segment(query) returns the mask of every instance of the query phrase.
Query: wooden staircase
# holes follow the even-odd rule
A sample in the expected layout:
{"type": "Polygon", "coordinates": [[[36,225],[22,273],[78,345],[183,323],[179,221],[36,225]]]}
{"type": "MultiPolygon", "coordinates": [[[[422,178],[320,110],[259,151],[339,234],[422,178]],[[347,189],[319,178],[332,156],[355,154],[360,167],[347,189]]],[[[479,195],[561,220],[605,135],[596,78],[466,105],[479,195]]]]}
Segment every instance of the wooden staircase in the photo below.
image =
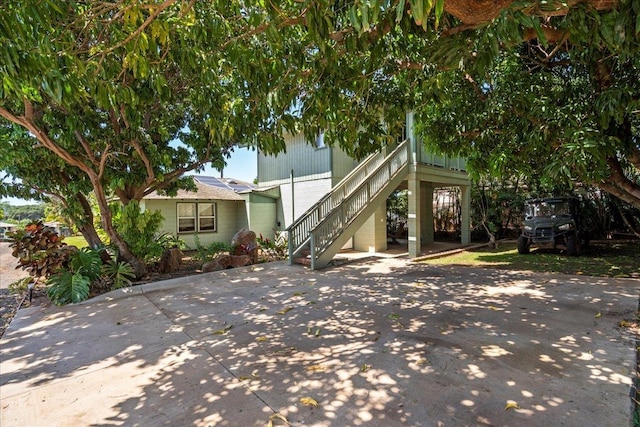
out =
{"type": "Polygon", "coordinates": [[[303,214],[288,229],[289,260],[291,264],[296,262],[308,265],[313,269],[320,269],[326,266],[353,235],[375,211],[380,203],[385,203],[388,197],[406,177],[409,171],[410,147],[409,141],[405,140],[388,155],[383,152],[374,153],[361,163],[326,195],[303,214]]]}

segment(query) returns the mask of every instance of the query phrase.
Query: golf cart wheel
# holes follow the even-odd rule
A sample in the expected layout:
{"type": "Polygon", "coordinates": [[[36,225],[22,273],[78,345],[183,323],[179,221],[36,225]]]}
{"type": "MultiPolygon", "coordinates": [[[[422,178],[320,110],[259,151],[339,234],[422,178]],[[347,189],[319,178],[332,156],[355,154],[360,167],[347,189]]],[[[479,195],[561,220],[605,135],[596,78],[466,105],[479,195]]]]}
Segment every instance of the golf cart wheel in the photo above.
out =
{"type": "Polygon", "coordinates": [[[529,239],[521,235],[518,239],[518,252],[521,254],[527,254],[530,252],[530,248],[529,239]]]}
{"type": "Polygon", "coordinates": [[[579,256],[581,253],[580,243],[575,235],[572,235],[567,237],[566,246],[567,255],[570,256],[579,256]]]}

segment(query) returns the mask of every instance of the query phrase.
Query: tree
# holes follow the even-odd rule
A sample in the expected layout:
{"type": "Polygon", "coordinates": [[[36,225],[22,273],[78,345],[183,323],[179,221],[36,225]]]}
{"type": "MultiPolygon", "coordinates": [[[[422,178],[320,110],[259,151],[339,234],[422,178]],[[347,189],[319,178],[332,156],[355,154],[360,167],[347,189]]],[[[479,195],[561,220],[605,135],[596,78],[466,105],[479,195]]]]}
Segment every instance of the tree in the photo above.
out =
{"type": "MultiPolygon", "coordinates": [[[[406,110],[412,109],[435,123],[451,105],[461,106],[474,95],[492,100],[466,110],[471,116],[448,124],[454,138],[439,139],[437,131],[424,130],[430,143],[444,151],[467,154],[486,152],[491,131],[508,153],[518,153],[517,146],[537,147],[559,159],[565,156],[583,160],[557,169],[570,178],[591,179],[603,189],[639,206],[638,184],[632,178],[638,169],[637,108],[638,37],[638,0],[545,2],[410,0],[332,0],[265,2],[261,0],[197,2],[182,0],[155,2],[96,2],[44,0],[27,4],[8,0],[0,6],[0,69],[3,79],[0,89],[0,117],[23,132],[18,152],[51,153],[63,164],[63,169],[96,195],[103,229],[140,276],[146,270],[114,228],[107,201],[112,194],[125,205],[155,191],[171,192],[193,185],[183,175],[213,161],[218,169],[234,143],[247,143],[271,153],[284,149],[282,133],[303,129],[310,140],[325,130],[327,139],[358,158],[398,139],[406,110]],[[557,109],[552,95],[573,96],[556,81],[567,81],[567,73],[580,103],[592,102],[595,107],[563,105],[560,110],[570,133],[555,125],[550,133],[539,122],[553,117],[549,112],[557,109]],[[532,111],[527,111],[528,83],[554,86],[532,111]],[[515,101],[525,110],[510,121],[502,117],[515,101]],[[510,98],[500,106],[498,95],[511,89],[510,98]],[[483,119],[497,123],[485,130],[483,119]],[[468,120],[476,120],[477,128],[467,128],[468,120]],[[503,71],[515,80],[499,79],[503,71]]],[[[492,170],[524,170],[518,157],[492,152],[492,170]]]]}
{"type": "Polygon", "coordinates": [[[4,2],[0,7],[0,68],[3,78],[0,94],[0,115],[10,127],[11,138],[2,142],[5,152],[11,151],[2,166],[13,176],[23,180],[22,190],[57,196],[81,213],[84,224],[91,224],[85,196],[92,190],[100,210],[102,228],[140,277],[145,274],[145,267],[114,228],[107,200],[114,195],[125,205],[155,191],[173,193],[179,188],[193,188],[193,182],[183,177],[186,172],[201,169],[207,162],[219,167],[233,145],[246,139],[268,151],[282,146],[282,136],[294,94],[287,95],[284,89],[274,98],[270,74],[283,75],[284,71],[264,54],[264,45],[255,41],[240,44],[233,41],[250,35],[255,24],[269,17],[267,12],[227,3],[166,1],[162,3],[115,2],[107,3],[45,0],[24,5],[20,2],[4,2]],[[10,165],[12,159],[20,162],[15,168],[10,165]]]}
{"type": "MultiPolygon", "coordinates": [[[[0,195],[43,201],[53,203],[59,208],[61,216],[73,222],[93,250],[100,248],[103,244],[94,226],[94,215],[90,200],[91,185],[75,168],[71,167],[54,154],[45,150],[32,150],[32,137],[22,129],[8,126],[0,127],[0,136],[4,141],[0,146],[0,169],[3,173],[2,180],[3,184],[0,188],[0,195]]],[[[31,218],[35,220],[42,218],[31,218]]]]}
{"type": "MultiPolygon", "coordinates": [[[[422,118],[423,134],[432,145],[444,152],[468,156],[470,167],[476,171],[490,170],[496,175],[506,177],[524,175],[536,177],[551,186],[559,182],[592,184],[636,207],[640,206],[640,116],[637,111],[640,100],[640,58],[637,41],[640,28],[636,29],[636,12],[631,5],[620,3],[620,9],[594,15],[584,10],[577,10],[557,21],[549,20],[548,24],[565,35],[560,43],[552,43],[542,37],[522,42],[511,41],[513,47],[501,49],[489,57],[483,67],[435,72],[431,82],[437,82],[437,87],[423,91],[424,101],[418,109],[422,118]],[[598,28],[587,24],[595,17],[603,23],[598,28]],[[436,99],[438,105],[426,105],[436,99]]],[[[496,36],[512,31],[513,16],[505,15],[491,25],[496,36]]]]}
{"type": "MultiPolygon", "coordinates": [[[[361,109],[369,109],[388,120],[390,129],[398,120],[397,111],[410,107],[418,114],[423,137],[431,148],[446,154],[467,156],[469,168],[477,177],[488,171],[504,180],[524,175],[539,179],[549,187],[580,182],[594,186],[640,208],[640,4],[638,0],[617,1],[522,2],[502,1],[436,1],[345,3],[333,22],[350,21],[351,28],[337,29],[329,35],[336,60],[326,59],[331,67],[357,71],[350,76],[350,94],[366,93],[366,97],[348,96],[353,101],[350,115],[360,121],[360,126],[373,125],[361,109]],[[354,49],[349,47],[354,30],[358,33],[354,49]],[[382,108],[389,101],[401,108],[382,108]]],[[[329,84],[337,89],[322,86],[327,98],[338,98],[335,91],[345,91],[346,83],[331,80],[329,84]]]]}

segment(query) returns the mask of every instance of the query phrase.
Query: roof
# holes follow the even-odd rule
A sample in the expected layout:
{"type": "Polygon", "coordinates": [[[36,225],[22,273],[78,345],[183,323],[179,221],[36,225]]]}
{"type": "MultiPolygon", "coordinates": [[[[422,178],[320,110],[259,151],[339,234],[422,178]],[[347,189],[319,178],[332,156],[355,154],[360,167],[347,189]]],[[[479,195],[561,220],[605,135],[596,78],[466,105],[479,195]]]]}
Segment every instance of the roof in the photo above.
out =
{"type": "Polygon", "coordinates": [[[16,228],[20,226],[18,224],[14,224],[2,222],[0,222],[0,227],[7,228],[12,228],[10,227],[16,228]]]}
{"type": "Polygon", "coordinates": [[[245,199],[238,193],[243,192],[250,192],[254,185],[240,181],[226,178],[202,177],[194,177],[194,182],[197,189],[196,192],[182,190],[178,190],[177,195],[173,197],[154,193],[148,195],[143,199],[148,200],[236,200],[241,201],[245,199]]]}
{"type": "Polygon", "coordinates": [[[223,189],[227,189],[239,193],[250,192],[256,188],[254,184],[243,181],[238,180],[231,178],[222,178],[207,176],[194,176],[195,180],[204,184],[215,187],[223,189]]]}

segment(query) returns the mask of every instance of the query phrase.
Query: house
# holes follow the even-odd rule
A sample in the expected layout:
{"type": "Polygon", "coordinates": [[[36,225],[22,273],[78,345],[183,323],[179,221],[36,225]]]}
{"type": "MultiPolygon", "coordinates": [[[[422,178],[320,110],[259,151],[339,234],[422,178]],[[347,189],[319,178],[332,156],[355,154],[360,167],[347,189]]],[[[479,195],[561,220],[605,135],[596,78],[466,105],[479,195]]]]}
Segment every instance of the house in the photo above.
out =
{"type": "Polygon", "coordinates": [[[60,236],[65,237],[71,236],[71,231],[68,226],[60,222],[56,221],[51,221],[49,222],[44,222],[43,225],[52,229],[60,236]]]}
{"type": "Polygon", "coordinates": [[[387,250],[386,199],[395,189],[408,189],[408,250],[411,257],[420,256],[422,245],[434,242],[433,217],[433,192],[438,187],[460,187],[461,220],[460,243],[467,244],[470,240],[470,181],[463,159],[438,156],[426,151],[414,130],[414,115],[408,112],[405,124],[407,139],[398,145],[374,154],[360,162],[355,161],[339,148],[327,146],[321,137],[313,144],[308,143],[302,135],[286,135],[287,151],[274,156],[258,153],[258,188],[279,189],[279,196],[276,200],[276,217],[277,231],[287,231],[290,260],[307,251],[310,255],[312,268],[323,268],[337,252],[346,246],[360,251],[373,252],[387,250]]]}
{"type": "Polygon", "coordinates": [[[0,222],[0,240],[7,240],[8,238],[7,233],[14,232],[18,229],[18,225],[4,222],[0,222]]]}
{"type": "Polygon", "coordinates": [[[193,248],[197,237],[205,245],[213,241],[230,241],[238,229],[247,228],[272,240],[276,234],[285,234],[288,240],[290,261],[308,251],[313,269],[325,267],[338,251],[346,247],[365,252],[376,252],[387,250],[387,226],[386,199],[395,189],[408,189],[408,250],[411,257],[420,256],[422,246],[434,242],[433,190],[443,187],[459,187],[461,196],[461,244],[470,242],[470,182],[463,159],[438,156],[426,151],[414,132],[413,113],[406,115],[406,140],[357,162],[340,149],[325,144],[322,135],[313,143],[307,142],[302,134],[285,136],[288,150],[275,156],[258,152],[258,186],[225,178],[195,177],[197,192],[180,191],[176,197],[149,195],[141,202],[144,209],[159,210],[165,219],[162,231],[177,235],[193,248]]]}
{"type": "Polygon", "coordinates": [[[216,241],[230,242],[236,232],[242,228],[248,228],[266,237],[273,238],[276,221],[276,201],[278,196],[277,189],[257,188],[252,184],[229,178],[219,178],[203,176],[194,176],[197,192],[179,191],[175,197],[164,196],[156,193],[146,196],[140,203],[142,210],[160,211],[164,219],[159,233],[169,233],[182,239],[189,248],[196,248],[196,239],[204,246],[216,241]]]}

